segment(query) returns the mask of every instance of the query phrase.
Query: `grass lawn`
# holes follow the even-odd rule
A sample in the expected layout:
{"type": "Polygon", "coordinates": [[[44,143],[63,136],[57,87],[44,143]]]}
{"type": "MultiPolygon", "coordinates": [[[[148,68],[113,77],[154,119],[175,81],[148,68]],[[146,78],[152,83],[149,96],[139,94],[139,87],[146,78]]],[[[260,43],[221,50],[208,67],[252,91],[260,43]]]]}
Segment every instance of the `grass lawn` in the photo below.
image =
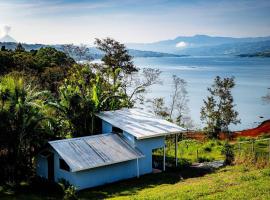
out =
{"type": "MultiPolygon", "coordinates": [[[[224,141],[214,140],[209,140],[204,142],[192,139],[184,139],[186,140],[179,141],[178,144],[178,158],[184,159],[189,161],[190,163],[199,162],[204,162],[216,160],[224,160],[224,155],[220,154],[224,144],[224,141]]],[[[169,158],[174,158],[175,156],[175,146],[174,142],[168,142],[167,140],[166,149],[166,156],[169,158]]],[[[154,153],[157,155],[163,155],[163,150],[161,149],[162,150],[158,150],[154,153]]]]}
{"type": "MultiPolygon", "coordinates": [[[[152,174],[143,176],[138,179],[133,179],[111,184],[101,187],[85,190],[78,193],[79,199],[261,199],[270,199],[270,168],[258,170],[259,169],[249,169],[243,166],[229,166],[221,169],[213,173],[207,173],[207,171],[184,169],[185,170],[167,172],[158,174],[152,174]]],[[[0,199],[46,199],[57,199],[60,197],[51,194],[42,187],[43,193],[24,192],[21,190],[20,194],[9,195],[1,194],[0,199]]]]}

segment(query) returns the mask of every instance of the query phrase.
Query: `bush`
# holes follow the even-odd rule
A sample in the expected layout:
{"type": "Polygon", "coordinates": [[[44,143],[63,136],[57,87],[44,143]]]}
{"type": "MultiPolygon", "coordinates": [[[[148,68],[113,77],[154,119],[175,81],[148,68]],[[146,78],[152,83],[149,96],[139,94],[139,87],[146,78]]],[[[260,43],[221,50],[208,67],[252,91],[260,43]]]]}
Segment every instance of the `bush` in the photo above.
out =
{"type": "Polygon", "coordinates": [[[189,159],[181,158],[179,159],[178,160],[178,168],[185,168],[191,166],[192,163],[191,162],[189,159]]]}
{"type": "Polygon", "coordinates": [[[206,152],[211,152],[212,150],[212,148],[210,147],[205,147],[202,149],[206,152]]]}
{"type": "Polygon", "coordinates": [[[206,162],[210,162],[214,160],[215,159],[211,157],[207,157],[203,156],[202,157],[198,157],[197,161],[200,163],[206,162]]]}
{"type": "Polygon", "coordinates": [[[262,175],[267,177],[270,176],[270,169],[269,168],[261,171],[262,175]]]}
{"type": "Polygon", "coordinates": [[[233,163],[234,159],[234,155],[233,146],[231,145],[227,142],[226,142],[223,147],[221,151],[222,155],[225,155],[225,161],[224,163],[228,165],[231,165],[233,163]]]}
{"type": "Polygon", "coordinates": [[[260,156],[259,156],[255,153],[249,153],[243,152],[239,154],[238,153],[236,157],[234,163],[240,165],[244,165],[246,167],[251,168],[262,169],[268,166],[269,166],[268,157],[260,156]]]}
{"type": "Polygon", "coordinates": [[[63,191],[64,197],[63,195],[63,200],[77,200],[78,198],[76,194],[76,188],[69,183],[66,179],[59,179],[59,183],[58,183],[61,187],[63,191]]]}
{"type": "Polygon", "coordinates": [[[78,198],[76,194],[76,190],[74,186],[69,186],[69,187],[65,189],[64,194],[63,200],[77,200],[78,198]]]}

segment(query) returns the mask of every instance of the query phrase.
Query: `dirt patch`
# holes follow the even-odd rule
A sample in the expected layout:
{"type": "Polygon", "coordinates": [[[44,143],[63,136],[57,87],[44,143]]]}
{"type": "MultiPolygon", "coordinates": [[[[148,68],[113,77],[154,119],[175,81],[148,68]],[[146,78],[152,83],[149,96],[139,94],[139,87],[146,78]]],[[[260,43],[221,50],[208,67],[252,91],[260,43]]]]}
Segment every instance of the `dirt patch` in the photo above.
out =
{"type": "MultiPolygon", "coordinates": [[[[231,139],[235,139],[239,137],[253,137],[255,138],[259,136],[266,135],[270,135],[270,120],[265,120],[267,121],[262,122],[259,126],[255,128],[238,131],[232,133],[231,139]]],[[[189,131],[189,132],[184,134],[184,138],[193,139],[200,141],[204,141],[206,139],[206,135],[204,133],[197,131],[189,131]]],[[[219,137],[219,139],[224,140],[229,138],[224,134],[225,133],[221,133],[219,137]]]]}

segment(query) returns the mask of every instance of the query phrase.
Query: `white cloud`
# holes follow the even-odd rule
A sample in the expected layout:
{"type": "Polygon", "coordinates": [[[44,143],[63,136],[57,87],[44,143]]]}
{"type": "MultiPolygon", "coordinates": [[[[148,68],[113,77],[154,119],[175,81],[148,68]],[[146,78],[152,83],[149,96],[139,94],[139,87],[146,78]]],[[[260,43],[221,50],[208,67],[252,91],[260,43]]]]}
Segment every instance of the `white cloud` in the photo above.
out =
{"type": "Polygon", "coordinates": [[[178,48],[184,48],[188,46],[188,43],[187,43],[183,41],[182,41],[176,44],[177,49],[178,48]]]}

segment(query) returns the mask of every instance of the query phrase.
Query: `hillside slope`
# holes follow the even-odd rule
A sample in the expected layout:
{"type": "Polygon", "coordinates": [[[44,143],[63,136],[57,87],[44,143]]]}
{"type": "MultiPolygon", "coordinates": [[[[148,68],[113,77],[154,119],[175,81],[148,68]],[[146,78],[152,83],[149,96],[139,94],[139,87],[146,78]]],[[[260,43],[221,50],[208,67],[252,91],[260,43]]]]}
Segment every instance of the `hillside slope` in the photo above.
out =
{"type": "Polygon", "coordinates": [[[267,121],[262,122],[258,127],[254,128],[241,131],[235,132],[235,137],[255,137],[259,136],[263,134],[269,134],[270,136],[270,120],[265,120],[267,121]]]}

